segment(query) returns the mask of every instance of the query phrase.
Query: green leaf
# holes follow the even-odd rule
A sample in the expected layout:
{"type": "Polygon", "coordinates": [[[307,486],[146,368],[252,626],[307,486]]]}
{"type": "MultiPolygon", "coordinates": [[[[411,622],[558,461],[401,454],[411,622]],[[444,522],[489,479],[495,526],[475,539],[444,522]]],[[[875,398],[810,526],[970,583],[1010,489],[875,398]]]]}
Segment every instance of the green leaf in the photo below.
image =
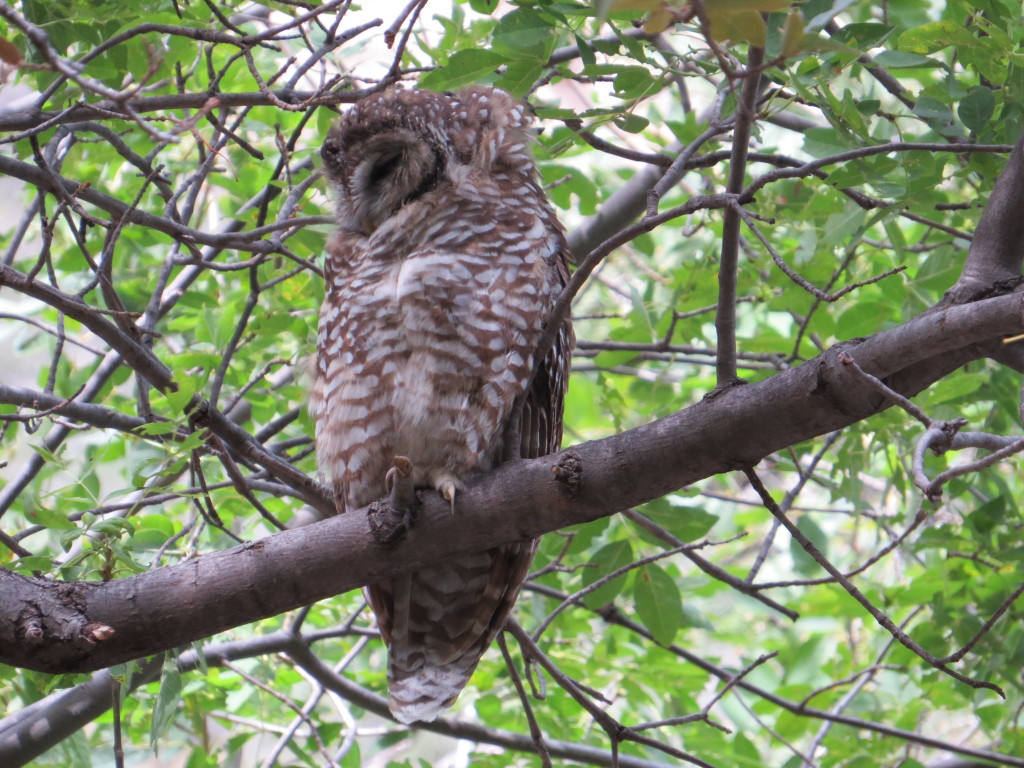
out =
{"type": "Polygon", "coordinates": [[[213,341],[218,349],[223,349],[229,342],[235,330],[240,307],[232,306],[220,307],[216,312],[208,310],[207,322],[213,330],[213,341]]]}
{"type": "Polygon", "coordinates": [[[507,91],[514,96],[521,98],[525,96],[533,85],[540,77],[544,68],[543,64],[535,61],[523,60],[525,61],[513,61],[508,64],[503,74],[495,81],[494,85],[507,91]]]}
{"type": "Polygon", "coordinates": [[[966,518],[967,524],[975,531],[982,534],[989,534],[999,523],[1007,518],[1007,500],[1001,497],[997,497],[986,502],[975,508],[966,518]]]}
{"type": "Polygon", "coordinates": [[[637,134],[642,132],[649,126],[650,122],[648,119],[638,115],[629,113],[615,118],[612,120],[619,128],[626,132],[637,134]]]}
{"type": "Polygon", "coordinates": [[[646,67],[635,66],[621,67],[613,82],[617,97],[624,99],[633,99],[640,98],[656,91],[659,84],[646,67]]]}
{"type": "Polygon", "coordinates": [[[979,134],[986,128],[995,111],[995,99],[991,89],[984,86],[973,86],[960,102],[957,112],[959,119],[972,133],[979,134]]]}
{"type": "Polygon", "coordinates": [[[821,129],[815,128],[804,131],[803,142],[803,149],[816,157],[823,157],[847,150],[851,148],[847,137],[833,129],[821,129]]]}
{"type": "Polygon", "coordinates": [[[650,563],[639,569],[636,575],[633,591],[637,614],[641,622],[651,633],[656,641],[663,645],[670,645],[683,622],[683,613],[681,597],[677,586],[665,570],[656,563],[650,563]]]}
{"type": "Polygon", "coordinates": [[[794,56],[801,50],[805,32],[805,23],[803,15],[798,8],[794,8],[789,13],[784,24],[781,51],[781,55],[788,57],[794,56]]]}
{"type": "Polygon", "coordinates": [[[905,51],[885,50],[874,58],[874,64],[880,67],[888,69],[927,68],[943,67],[942,62],[925,56],[905,51]]]}
{"type": "Polygon", "coordinates": [[[846,242],[861,226],[867,215],[863,208],[851,202],[844,211],[830,216],[826,222],[824,236],[821,241],[829,245],[834,245],[846,242]]]}
{"type": "Polygon", "coordinates": [[[574,40],[580,53],[580,59],[585,69],[596,65],[596,60],[594,50],[588,41],[579,35],[574,35],[574,40]]]}
{"type": "Polygon", "coordinates": [[[202,431],[195,431],[188,434],[178,445],[179,450],[184,451],[188,451],[193,450],[202,445],[205,441],[202,431]]]}
{"type": "Polygon", "coordinates": [[[499,3],[498,0],[469,0],[470,7],[475,11],[483,15],[491,15],[497,8],[499,3]]]}
{"type": "Polygon", "coordinates": [[[462,50],[452,55],[445,66],[428,73],[421,79],[420,86],[431,90],[440,91],[455,89],[476,83],[495,75],[497,69],[507,61],[506,57],[488,50],[462,50]]]}
{"type": "Polygon", "coordinates": [[[862,114],[870,116],[877,113],[881,106],[880,100],[876,99],[864,99],[856,102],[856,109],[862,114]]]}
{"type": "Polygon", "coordinates": [[[19,572],[28,572],[38,571],[47,572],[54,565],[50,558],[43,556],[30,556],[28,557],[20,558],[13,561],[9,564],[11,569],[19,572]]]}
{"type": "Polygon", "coordinates": [[[767,28],[762,13],[775,10],[782,10],[790,6],[789,0],[718,0],[705,6],[704,10],[711,25],[711,32],[716,41],[748,42],[754,45],[764,47],[767,28]]]}
{"type": "Polygon", "coordinates": [[[167,542],[168,536],[161,531],[148,528],[138,530],[133,537],[132,542],[133,546],[143,549],[156,549],[167,542]]]}
{"type": "MultiPolygon", "coordinates": [[[[828,541],[827,536],[810,515],[802,515],[797,522],[797,527],[800,532],[815,545],[822,554],[828,557],[828,541]]],[[[821,567],[813,557],[805,551],[795,538],[790,538],[790,551],[797,571],[802,575],[807,576],[821,572],[821,567]]]]}
{"type": "Polygon", "coordinates": [[[510,59],[524,59],[531,60],[542,66],[546,63],[554,47],[554,29],[552,23],[543,16],[530,9],[518,8],[502,17],[492,32],[492,50],[505,56],[510,59]]]}
{"type": "MultiPolygon", "coordinates": [[[[590,566],[582,570],[582,586],[586,588],[618,569],[632,562],[634,558],[631,544],[627,541],[616,541],[604,546],[590,558],[590,566]]],[[[613,601],[624,588],[627,574],[623,574],[584,596],[584,602],[588,607],[595,609],[613,601]]]]}
{"type": "Polygon", "coordinates": [[[48,528],[62,530],[76,529],[77,525],[68,519],[67,514],[37,504],[32,507],[27,515],[28,519],[33,522],[44,526],[48,528]]]}
{"type": "Polygon", "coordinates": [[[130,534],[134,532],[134,526],[128,521],[121,518],[113,517],[99,521],[90,527],[90,530],[107,535],[118,535],[124,531],[130,534]]]}
{"type": "MultiPolygon", "coordinates": [[[[847,7],[854,4],[858,0],[834,0],[827,9],[815,14],[807,24],[807,30],[820,30],[847,7]]],[[[853,39],[860,38],[856,41],[869,45],[879,42],[882,38],[868,39],[861,37],[863,27],[882,27],[882,25],[855,22],[840,28],[840,34],[835,36],[848,43],[853,39]],[[855,30],[850,30],[851,26],[855,30]]],[[[803,12],[808,13],[812,12],[809,8],[805,8],[803,12]]]]}
{"type": "MultiPolygon", "coordinates": [[[[176,371],[176,381],[179,387],[175,390],[168,390],[160,394],[165,398],[174,415],[182,414],[194,395],[197,388],[192,378],[184,371],[176,371]]],[[[153,399],[157,399],[156,394],[153,399]]]]}
{"type": "MultiPolygon", "coordinates": [[[[216,368],[221,361],[219,353],[211,351],[210,352],[195,350],[184,352],[175,356],[173,361],[176,370],[197,368],[206,370],[216,368]]],[[[209,346],[205,344],[201,346],[209,346]]]]}
{"type": "Polygon", "coordinates": [[[929,400],[936,405],[944,403],[958,403],[963,402],[980,389],[984,383],[979,376],[964,372],[949,376],[939,381],[928,392],[929,400]]]}
{"type": "Polygon", "coordinates": [[[29,447],[41,456],[45,461],[57,464],[59,466],[63,467],[66,465],[59,456],[44,446],[39,444],[31,444],[29,447]]]}
{"type": "Polygon", "coordinates": [[[134,431],[141,435],[152,436],[157,436],[170,434],[176,431],[178,426],[175,422],[167,421],[160,421],[156,422],[151,422],[135,427],[134,431]]]}
{"type": "Polygon", "coordinates": [[[941,20],[919,26],[904,32],[899,36],[898,43],[900,49],[917,54],[930,54],[952,45],[961,48],[971,47],[977,45],[979,39],[962,25],[951,20],[941,20]]]}
{"type": "Polygon", "coordinates": [[[719,520],[717,516],[709,513],[703,508],[684,505],[676,505],[665,497],[645,505],[639,510],[654,522],[667,530],[678,539],[684,542],[690,542],[695,541],[706,535],[719,520]]]}
{"type": "Polygon", "coordinates": [[[152,724],[150,736],[150,747],[155,750],[159,739],[167,730],[177,713],[178,706],[181,701],[182,689],[181,675],[177,668],[175,660],[169,653],[162,668],[159,690],[152,716],[152,724]]]}
{"type": "Polygon", "coordinates": [[[921,96],[917,101],[912,111],[916,115],[920,117],[932,128],[943,135],[950,135],[954,128],[958,131],[951,107],[944,103],[930,97],[921,96]]]}
{"type": "Polygon", "coordinates": [[[148,567],[138,562],[129,552],[125,547],[119,544],[111,543],[110,547],[115,556],[117,563],[132,573],[142,573],[147,571],[148,567]]]}

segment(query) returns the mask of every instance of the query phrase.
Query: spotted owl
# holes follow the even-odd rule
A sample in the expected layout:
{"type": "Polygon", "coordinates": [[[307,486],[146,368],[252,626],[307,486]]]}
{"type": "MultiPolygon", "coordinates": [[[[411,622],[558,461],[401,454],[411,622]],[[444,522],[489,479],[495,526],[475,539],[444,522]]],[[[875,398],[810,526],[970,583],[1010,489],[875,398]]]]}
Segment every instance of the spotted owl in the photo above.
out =
{"type": "MultiPolygon", "coordinates": [[[[487,471],[509,457],[508,427],[519,427],[519,455],[531,459],[559,449],[563,407],[573,335],[567,319],[543,362],[535,360],[535,347],[568,276],[565,236],[539,184],[531,154],[532,120],[525,105],[499,89],[475,88],[448,94],[393,88],[359,101],[330,131],[321,149],[325,172],[338,198],[338,228],[329,241],[325,265],[326,295],[320,317],[316,373],[312,396],[319,464],[340,512],[358,509],[385,495],[385,477],[396,455],[412,460],[415,484],[453,498],[468,477],[487,471]],[[516,426],[509,424],[518,397],[524,403],[516,426]]],[[[535,539],[456,558],[396,579],[371,585],[365,591],[388,649],[389,708],[400,722],[428,721],[455,701],[510,612],[537,547],[535,539]]]]}

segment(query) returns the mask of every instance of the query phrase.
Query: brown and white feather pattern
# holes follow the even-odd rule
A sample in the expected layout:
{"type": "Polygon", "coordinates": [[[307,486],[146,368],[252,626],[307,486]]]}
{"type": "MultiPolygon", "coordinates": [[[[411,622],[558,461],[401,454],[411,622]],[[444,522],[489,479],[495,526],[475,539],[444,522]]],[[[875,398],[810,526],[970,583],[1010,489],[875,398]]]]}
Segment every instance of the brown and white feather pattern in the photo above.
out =
{"type": "MultiPolygon", "coordinates": [[[[360,508],[385,494],[384,479],[395,455],[412,459],[417,485],[436,487],[488,470],[501,461],[503,437],[515,399],[525,394],[521,420],[521,454],[532,458],[558,450],[572,333],[567,320],[544,363],[535,366],[534,349],[552,307],[567,279],[567,248],[561,228],[537,181],[529,146],[531,120],[524,105],[498,89],[478,88],[452,94],[394,89],[367,98],[349,110],[329,134],[323,149],[325,170],[339,197],[339,228],[329,243],[325,270],[327,289],[320,320],[316,377],[312,395],[320,468],[332,486],[339,512],[360,508]]],[[[399,721],[429,720],[454,702],[513,606],[536,549],[536,539],[449,560],[407,576],[369,586],[367,594],[389,649],[389,707],[399,721]]]]}

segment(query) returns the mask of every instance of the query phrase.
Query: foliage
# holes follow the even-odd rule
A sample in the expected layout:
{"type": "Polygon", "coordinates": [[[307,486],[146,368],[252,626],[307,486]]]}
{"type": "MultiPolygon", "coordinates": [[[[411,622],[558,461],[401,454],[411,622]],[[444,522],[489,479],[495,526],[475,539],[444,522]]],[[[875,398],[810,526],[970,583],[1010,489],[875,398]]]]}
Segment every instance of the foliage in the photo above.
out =
{"type": "MultiPolygon", "coordinates": [[[[323,292],[318,264],[333,211],[316,171],[318,146],[337,107],[399,77],[435,90],[486,81],[530,99],[544,127],[536,147],[541,173],[581,262],[604,240],[590,228],[598,212],[623,228],[648,206],[647,190],[668,176],[657,211],[725,191],[755,191],[743,229],[720,207],[702,206],[631,240],[602,261],[573,306],[579,343],[565,416],[568,444],[603,437],[692,406],[731,380],[714,314],[730,241],[737,249],[735,328],[738,376],[754,382],[805,362],[839,342],[897,326],[936,304],[957,279],[981,212],[1024,120],[1024,20],[1016,0],[934,1],[805,0],[798,9],[772,0],[681,5],[534,0],[411,5],[384,34],[347,3],[26,0],[0,9],[0,58],[19,67],[4,89],[31,88],[45,116],[0,115],[8,158],[35,169],[2,226],[3,263],[86,303],[163,361],[178,389],[160,391],[66,311],[8,290],[0,291],[0,338],[9,352],[0,393],[0,566],[65,580],[113,580],[309,521],[301,496],[190,424],[183,407],[199,394],[295,469],[316,474],[303,376],[323,292]],[[763,41],[764,72],[742,185],[729,187],[733,140],[752,111],[742,104],[745,71],[763,41]]],[[[721,766],[908,766],[959,753],[1023,766],[1024,615],[1016,597],[1024,548],[1021,477],[1014,459],[951,479],[933,504],[918,485],[911,459],[925,428],[902,409],[891,409],[839,432],[778,452],[756,468],[790,522],[915,642],[938,658],[972,646],[951,669],[1003,689],[975,688],[930,664],[877,623],[772,516],[744,473],[716,476],[624,514],[546,536],[520,603],[509,655],[528,697],[521,700],[501,652],[492,648],[452,715],[509,734],[531,734],[532,720],[546,740],[611,754],[600,711],[633,731],[616,747],[625,765],[676,764],[685,758],[721,766]]],[[[543,741],[430,742],[373,714],[372,700],[326,688],[303,659],[254,642],[285,628],[307,634],[319,659],[360,689],[385,690],[384,654],[359,594],[353,593],[177,651],[152,683],[134,662],[113,673],[122,682],[119,725],[109,710],[31,765],[109,765],[115,731],[123,732],[127,766],[153,754],[188,765],[440,765],[430,749],[452,752],[453,765],[543,765],[543,741]],[[203,654],[237,639],[235,657],[203,654]]],[[[1019,376],[1008,368],[981,360],[950,374],[913,400],[931,419],[968,419],[970,430],[1019,436],[1019,376]]],[[[0,667],[0,701],[12,712],[86,680],[0,667]]],[[[923,470],[932,478],[968,454],[927,458],[923,470]]],[[[553,763],[598,761],[551,747],[553,763]]]]}

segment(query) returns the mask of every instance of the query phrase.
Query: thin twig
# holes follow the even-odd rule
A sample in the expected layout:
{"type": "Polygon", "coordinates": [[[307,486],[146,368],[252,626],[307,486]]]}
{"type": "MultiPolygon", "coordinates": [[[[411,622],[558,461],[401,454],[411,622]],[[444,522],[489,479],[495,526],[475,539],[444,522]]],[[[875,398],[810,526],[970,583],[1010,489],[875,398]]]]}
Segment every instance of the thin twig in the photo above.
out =
{"type": "Polygon", "coordinates": [[[975,689],[982,688],[993,690],[1005,699],[1003,689],[993,683],[973,679],[949,667],[948,662],[928,652],[905,633],[883,612],[874,605],[846,576],[842,574],[778,507],[756,473],[751,467],[743,470],[752,486],[761,498],[765,506],[782,524],[805,550],[812,557],[856,600],[860,603],[877,622],[902,644],[932,666],[959,681],[975,689]]]}

